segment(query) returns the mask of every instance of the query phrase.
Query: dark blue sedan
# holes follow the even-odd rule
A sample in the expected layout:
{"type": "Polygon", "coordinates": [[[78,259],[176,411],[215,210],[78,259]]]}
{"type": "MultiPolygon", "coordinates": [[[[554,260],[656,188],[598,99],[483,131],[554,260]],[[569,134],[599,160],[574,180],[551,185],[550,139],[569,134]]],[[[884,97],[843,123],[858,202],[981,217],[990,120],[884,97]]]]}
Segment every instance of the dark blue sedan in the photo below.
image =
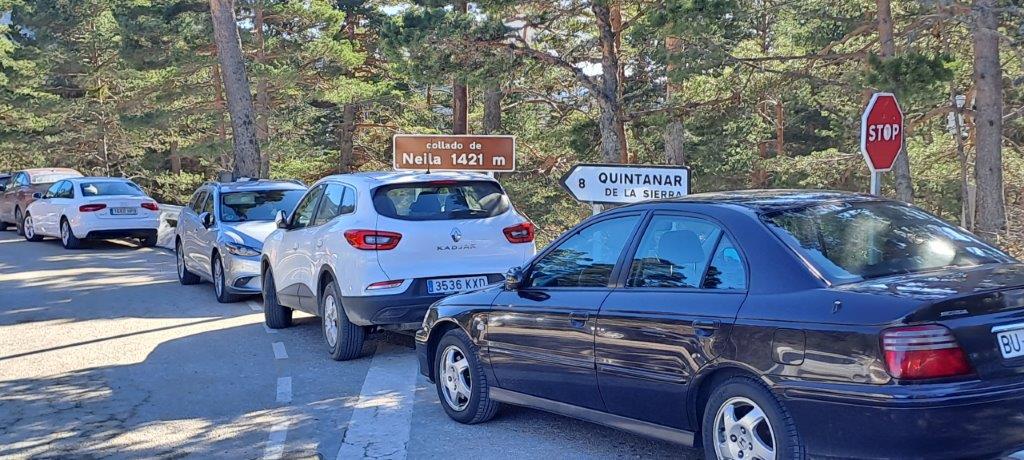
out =
{"type": "Polygon", "coordinates": [[[447,298],[432,306],[416,336],[421,372],[434,382],[445,412],[460,423],[480,423],[493,417],[501,403],[533,407],[688,445],[702,445],[708,458],[773,460],[819,456],[846,458],[989,458],[1024,448],[1024,266],[1003,252],[917,208],[865,195],[810,191],[751,191],[700,195],[623,207],[595,216],[560,237],[522,269],[511,271],[505,284],[447,298]]]}

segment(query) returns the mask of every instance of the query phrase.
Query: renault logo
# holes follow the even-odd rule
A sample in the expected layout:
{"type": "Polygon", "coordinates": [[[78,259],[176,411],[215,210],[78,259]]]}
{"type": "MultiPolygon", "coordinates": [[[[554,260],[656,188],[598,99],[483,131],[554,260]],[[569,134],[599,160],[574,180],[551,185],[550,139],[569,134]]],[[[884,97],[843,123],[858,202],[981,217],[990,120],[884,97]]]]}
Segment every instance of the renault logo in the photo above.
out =
{"type": "Polygon", "coordinates": [[[453,241],[457,243],[461,240],[463,236],[461,232],[458,228],[454,228],[451,233],[450,235],[453,241]]]}

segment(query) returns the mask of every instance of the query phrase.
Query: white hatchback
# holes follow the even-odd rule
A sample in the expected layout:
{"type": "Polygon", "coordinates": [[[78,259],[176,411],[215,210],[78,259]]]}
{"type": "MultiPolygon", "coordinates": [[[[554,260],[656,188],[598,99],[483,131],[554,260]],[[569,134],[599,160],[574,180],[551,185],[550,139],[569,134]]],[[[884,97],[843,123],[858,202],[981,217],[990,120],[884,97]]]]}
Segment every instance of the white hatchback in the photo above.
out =
{"type": "Polygon", "coordinates": [[[156,246],[160,214],[158,204],[133,182],[123,178],[91,177],[79,177],[57,181],[44,193],[37,193],[36,199],[27,207],[24,217],[25,238],[31,241],[40,241],[47,236],[58,237],[66,249],[77,249],[83,239],[138,238],[144,247],[156,246]]]}
{"type": "Polygon", "coordinates": [[[264,243],[261,267],[266,323],[271,328],[289,327],[294,309],[321,316],[324,336],[334,360],[352,359],[359,356],[366,334],[374,328],[409,330],[418,328],[429,305],[442,297],[502,281],[505,272],[528,261],[535,254],[534,225],[516,211],[498,182],[485,174],[443,173],[372,172],[330,176],[313,185],[290,216],[278,216],[278,228],[264,243]]]}

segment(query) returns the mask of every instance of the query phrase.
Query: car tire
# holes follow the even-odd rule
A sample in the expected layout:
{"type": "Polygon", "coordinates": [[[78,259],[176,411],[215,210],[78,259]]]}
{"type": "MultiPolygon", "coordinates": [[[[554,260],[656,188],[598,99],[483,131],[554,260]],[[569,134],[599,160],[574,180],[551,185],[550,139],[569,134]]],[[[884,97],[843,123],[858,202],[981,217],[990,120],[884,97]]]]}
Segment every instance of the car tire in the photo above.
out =
{"type": "Polygon", "coordinates": [[[156,246],[158,242],[158,235],[155,233],[140,239],[140,245],[147,248],[151,248],[156,246]]]}
{"type": "Polygon", "coordinates": [[[463,424],[476,424],[491,420],[500,408],[500,404],[489,397],[489,384],[484,368],[479,358],[479,349],[462,329],[457,328],[449,331],[439,341],[432,364],[435,368],[435,386],[442,406],[449,417],[463,424]]]}
{"type": "Polygon", "coordinates": [[[229,292],[223,267],[223,263],[221,257],[215,254],[211,268],[211,272],[213,276],[213,282],[215,289],[216,298],[219,303],[234,303],[241,300],[241,296],[229,292]]]}
{"type": "Polygon", "coordinates": [[[201,281],[199,276],[189,271],[185,263],[185,257],[181,243],[179,241],[176,245],[175,257],[176,255],[176,266],[179,282],[183,285],[193,285],[197,284],[201,281]]]}
{"type": "Polygon", "coordinates": [[[20,208],[15,207],[15,224],[16,234],[19,236],[24,236],[23,223],[23,216],[20,208]]]}
{"type": "Polygon", "coordinates": [[[22,221],[23,234],[26,240],[33,242],[38,242],[43,240],[43,236],[35,232],[35,227],[32,220],[32,216],[30,214],[26,214],[22,221]]]}
{"type": "Polygon", "coordinates": [[[64,248],[70,250],[79,249],[81,246],[81,240],[74,235],[69,223],[66,219],[62,218],[60,225],[61,243],[64,248]]]}
{"type": "Polygon", "coordinates": [[[366,338],[366,332],[364,328],[354,324],[350,321],[341,301],[335,282],[330,282],[324,289],[321,299],[321,314],[322,331],[332,359],[339,361],[345,361],[357,358],[362,354],[366,338]]]}
{"type": "Polygon", "coordinates": [[[2,221],[0,221],[0,231],[4,231],[8,230],[10,224],[6,222],[2,221]]]}
{"type": "Polygon", "coordinates": [[[741,458],[747,459],[768,458],[801,460],[806,458],[805,449],[792,418],[778,399],[762,384],[750,377],[734,377],[725,381],[712,391],[704,411],[702,423],[702,439],[706,459],[741,458]]]}
{"type": "Polygon", "coordinates": [[[268,270],[263,275],[263,293],[265,322],[267,326],[272,329],[282,329],[292,326],[292,321],[293,311],[289,308],[279,304],[272,273],[268,270]]]}

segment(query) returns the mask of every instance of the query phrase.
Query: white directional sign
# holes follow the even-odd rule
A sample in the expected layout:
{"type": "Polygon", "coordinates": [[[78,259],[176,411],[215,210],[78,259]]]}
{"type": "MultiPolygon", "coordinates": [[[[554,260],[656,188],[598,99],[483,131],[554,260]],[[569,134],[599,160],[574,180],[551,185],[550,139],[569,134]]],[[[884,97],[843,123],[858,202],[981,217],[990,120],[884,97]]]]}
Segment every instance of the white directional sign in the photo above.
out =
{"type": "Polygon", "coordinates": [[[690,192],[690,171],[687,167],[665,166],[580,164],[573,167],[562,179],[562,185],[580,202],[620,204],[637,202],[646,200],[684,196],[690,192]]]}

